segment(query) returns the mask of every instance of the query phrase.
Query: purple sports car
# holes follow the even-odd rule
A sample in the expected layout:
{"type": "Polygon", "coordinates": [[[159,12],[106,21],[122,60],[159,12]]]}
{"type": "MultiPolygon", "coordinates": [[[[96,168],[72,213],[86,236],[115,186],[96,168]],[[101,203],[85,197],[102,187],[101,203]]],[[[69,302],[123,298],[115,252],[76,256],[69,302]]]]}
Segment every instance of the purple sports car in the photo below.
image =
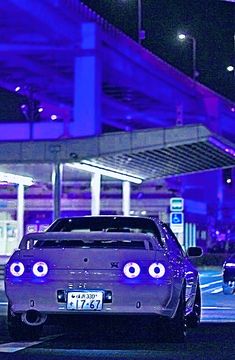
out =
{"type": "Polygon", "coordinates": [[[40,337],[43,326],[51,319],[55,318],[57,322],[64,317],[75,316],[84,321],[85,315],[94,316],[94,321],[97,316],[127,315],[132,316],[149,316],[156,321],[156,329],[163,329],[169,341],[184,341],[186,334],[187,327],[195,327],[200,323],[201,301],[198,273],[190,261],[190,256],[201,256],[201,248],[189,248],[186,253],[182,249],[177,239],[168,226],[160,221],[144,217],[106,216],[88,216],[86,217],[60,218],[53,223],[45,233],[34,233],[25,235],[19,245],[19,249],[14,252],[6,266],[5,283],[6,294],[9,300],[8,321],[9,332],[13,339],[36,339],[40,337]]]}

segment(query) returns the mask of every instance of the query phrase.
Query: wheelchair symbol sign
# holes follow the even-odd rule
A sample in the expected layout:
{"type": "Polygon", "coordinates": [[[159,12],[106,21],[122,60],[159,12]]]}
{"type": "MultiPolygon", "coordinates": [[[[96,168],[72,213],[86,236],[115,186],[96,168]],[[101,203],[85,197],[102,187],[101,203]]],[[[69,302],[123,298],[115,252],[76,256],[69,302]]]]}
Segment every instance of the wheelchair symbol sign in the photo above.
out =
{"type": "Polygon", "coordinates": [[[171,213],[171,217],[170,221],[171,219],[170,223],[173,225],[182,225],[183,223],[183,213],[179,212],[175,212],[177,213],[171,213]]]}

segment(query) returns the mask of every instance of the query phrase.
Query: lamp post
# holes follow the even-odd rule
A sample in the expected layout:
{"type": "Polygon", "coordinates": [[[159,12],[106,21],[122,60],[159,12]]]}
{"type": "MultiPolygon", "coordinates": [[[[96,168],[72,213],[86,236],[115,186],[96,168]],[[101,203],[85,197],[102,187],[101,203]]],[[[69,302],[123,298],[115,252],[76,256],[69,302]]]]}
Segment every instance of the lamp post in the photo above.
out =
{"type": "Polygon", "coordinates": [[[138,0],[138,43],[141,45],[142,40],[146,39],[145,38],[145,32],[142,28],[142,4],[141,0],[138,0]]]}
{"type": "Polygon", "coordinates": [[[196,81],[197,76],[198,78],[198,73],[196,67],[196,40],[193,36],[182,34],[184,33],[182,33],[178,35],[179,40],[183,41],[187,39],[188,39],[192,40],[192,44],[193,58],[192,57],[193,63],[193,80],[196,81]]]}
{"type": "MultiPolygon", "coordinates": [[[[142,0],[137,0],[138,13],[137,28],[138,33],[137,36],[138,43],[141,45],[142,40],[146,39],[145,38],[145,32],[143,28],[142,30],[142,0]]],[[[125,0],[123,1],[127,1],[129,0],[125,0]]]]}

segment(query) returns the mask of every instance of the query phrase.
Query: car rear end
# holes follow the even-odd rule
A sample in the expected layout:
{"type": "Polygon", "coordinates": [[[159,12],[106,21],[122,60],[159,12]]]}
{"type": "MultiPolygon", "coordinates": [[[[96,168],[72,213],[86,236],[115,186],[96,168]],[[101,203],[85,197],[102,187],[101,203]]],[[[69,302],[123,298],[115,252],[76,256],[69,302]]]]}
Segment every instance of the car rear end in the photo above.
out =
{"type": "Polygon", "coordinates": [[[152,236],[141,234],[116,233],[112,234],[75,234],[47,233],[41,234],[27,235],[20,249],[13,254],[6,267],[6,276],[5,281],[6,293],[13,313],[21,314],[22,320],[31,325],[35,322],[44,322],[47,316],[58,315],[80,314],[105,315],[111,314],[142,315],[147,314],[173,317],[176,308],[182,279],[173,279],[171,269],[168,262],[168,256],[152,236]],[[32,313],[36,316],[28,316],[32,313]]]}

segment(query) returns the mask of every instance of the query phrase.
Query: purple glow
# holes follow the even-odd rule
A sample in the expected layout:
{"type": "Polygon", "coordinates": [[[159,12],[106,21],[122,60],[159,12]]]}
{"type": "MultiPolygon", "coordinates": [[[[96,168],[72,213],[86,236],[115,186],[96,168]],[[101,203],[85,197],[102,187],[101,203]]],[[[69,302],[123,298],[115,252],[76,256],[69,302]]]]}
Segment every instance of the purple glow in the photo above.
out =
{"type": "Polygon", "coordinates": [[[11,264],[10,269],[11,274],[16,277],[20,277],[24,272],[25,269],[23,263],[19,262],[15,262],[11,264]]]}
{"type": "Polygon", "coordinates": [[[136,278],[140,273],[140,267],[137,263],[133,262],[130,262],[128,263],[124,266],[123,271],[126,277],[131,278],[136,278]]]}
{"type": "Polygon", "coordinates": [[[38,262],[33,265],[33,272],[35,276],[40,277],[44,277],[48,272],[48,267],[46,263],[41,261],[38,262]]]}
{"type": "Polygon", "coordinates": [[[149,266],[149,273],[151,277],[155,278],[159,279],[157,278],[162,278],[165,274],[165,268],[163,264],[161,263],[154,263],[149,266]]]}
{"type": "Polygon", "coordinates": [[[235,157],[235,149],[231,148],[224,144],[220,141],[212,137],[209,137],[209,139],[210,143],[211,143],[217,147],[225,152],[230,154],[231,155],[235,157]]]}

